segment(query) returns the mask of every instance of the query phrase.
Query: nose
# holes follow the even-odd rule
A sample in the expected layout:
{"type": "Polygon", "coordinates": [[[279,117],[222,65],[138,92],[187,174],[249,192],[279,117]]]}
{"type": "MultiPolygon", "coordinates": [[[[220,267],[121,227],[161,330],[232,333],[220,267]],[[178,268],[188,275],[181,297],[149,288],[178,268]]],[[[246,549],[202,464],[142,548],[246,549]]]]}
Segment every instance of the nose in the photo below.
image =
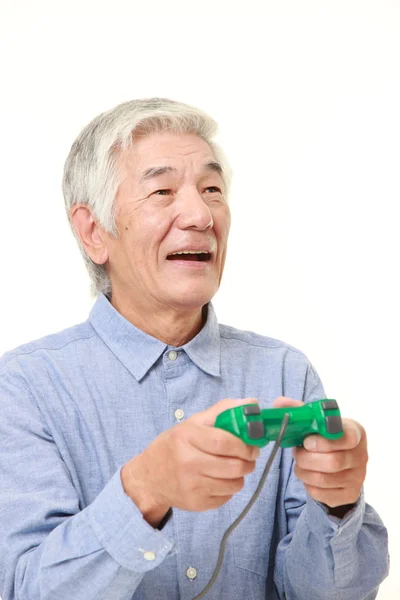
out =
{"type": "Polygon", "coordinates": [[[184,229],[190,229],[205,230],[213,227],[213,219],[211,211],[209,207],[203,199],[195,186],[190,189],[187,188],[181,191],[181,196],[179,199],[179,215],[176,222],[179,228],[184,229]]]}

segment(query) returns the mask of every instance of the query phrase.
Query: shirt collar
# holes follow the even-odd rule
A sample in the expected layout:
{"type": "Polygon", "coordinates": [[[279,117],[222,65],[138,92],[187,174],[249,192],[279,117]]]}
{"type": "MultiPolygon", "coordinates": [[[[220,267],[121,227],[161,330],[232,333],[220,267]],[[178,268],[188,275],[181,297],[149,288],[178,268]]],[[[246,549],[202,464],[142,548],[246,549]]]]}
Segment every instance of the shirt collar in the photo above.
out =
{"type": "Polygon", "coordinates": [[[213,305],[210,301],[207,306],[207,316],[205,324],[199,333],[191,340],[183,346],[183,348],[191,360],[201,369],[207,373],[214,376],[220,376],[220,335],[218,322],[213,305]]]}
{"type": "MultiPolygon", "coordinates": [[[[108,299],[104,294],[99,294],[89,314],[89,321],[102,340],[134,376],[139,381],[144,377],[168,346],[165,342],[157,339],[134,326],[114,308],[108,299]]],[[[184,350],[189,357],[200,369],[213,376],[220,376],[220,341],[219,328],[213,305],[208,302],[207,320],[200,332],[191,340],[180,348],[184,350]]]]}

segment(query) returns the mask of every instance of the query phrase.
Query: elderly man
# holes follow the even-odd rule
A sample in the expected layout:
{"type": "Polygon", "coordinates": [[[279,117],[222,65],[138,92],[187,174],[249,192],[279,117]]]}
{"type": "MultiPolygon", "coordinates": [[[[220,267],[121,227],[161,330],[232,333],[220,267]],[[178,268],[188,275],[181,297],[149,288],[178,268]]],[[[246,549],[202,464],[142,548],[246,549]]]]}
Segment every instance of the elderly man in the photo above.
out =
{"type": "MultiPolygon", "coordinates": [[[[227,408],[257,401],[262,408],[297,405],[326,397],[323,385],[305,354],[281,341],[218,324],[211,300],[219,286],[225,262],[230,221],[228,199],[230,172],[223,150],[212,140],[217,126],[209,116],[193,107],[169,100],[154,98],[125,103],[95,118],[77,137],[66,162],[63,188],[68,216],[88,268],[96,300],[86,322],[5,353],[0,363],[0,476],[0,590],[3,600],[190,600],[200,595],[214,573],[223,534],[245,507],[255,491],[273,444],[260,450],[214,425],[217,415],[227,408]]],[[[228,539],[222,567],[206,598],[262,600],[373,599],[388,570],[387,532],[375,510],[364,501],[363,489],[367,460],[366,434],[360,423],[344,419],[344,437],[331,441],[317,435],[307,437],[303,448],[279,450],[264,487],[254,506],[228,539]]]]}

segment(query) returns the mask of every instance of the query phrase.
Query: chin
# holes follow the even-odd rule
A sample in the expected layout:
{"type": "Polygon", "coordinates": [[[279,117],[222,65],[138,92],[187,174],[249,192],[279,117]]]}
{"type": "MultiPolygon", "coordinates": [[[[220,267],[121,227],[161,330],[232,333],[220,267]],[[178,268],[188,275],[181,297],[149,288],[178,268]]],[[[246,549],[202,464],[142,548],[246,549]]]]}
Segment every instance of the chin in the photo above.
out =
{"type": "Polygon", "coordinates": [[[212,299],[218,289],[208,290],[203,289],[198,291],[190,290],[185,290],[177,293],[172,296],[168,299],[168,304],[173,306],[181,310],[196,310],[200,309],[212,299]]]}

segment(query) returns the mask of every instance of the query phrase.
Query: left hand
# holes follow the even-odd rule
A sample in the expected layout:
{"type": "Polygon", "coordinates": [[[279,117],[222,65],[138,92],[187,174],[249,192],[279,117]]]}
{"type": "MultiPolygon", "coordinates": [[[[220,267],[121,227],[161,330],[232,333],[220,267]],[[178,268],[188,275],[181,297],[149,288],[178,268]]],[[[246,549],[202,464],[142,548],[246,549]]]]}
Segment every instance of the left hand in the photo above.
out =
{"type": "MultiPolygon", "coordinates": [[[[293,447],[293,455],[296,462],[294,472],[301,481],[312,498],[330,507],[330,513],[335,514],[335,507],[342,507],[353,504],[358,500],[366,474],[366,468],[368,459],[366,434],[364,429],[357,421],[342,418],[344,434],[340,439],[330,440],[316,434],[306,437],[302,447],[293,447]]],[[[303,402],[284,397],[278,397],[274,402],[275,408],[301,406],[303,402]]]]}

